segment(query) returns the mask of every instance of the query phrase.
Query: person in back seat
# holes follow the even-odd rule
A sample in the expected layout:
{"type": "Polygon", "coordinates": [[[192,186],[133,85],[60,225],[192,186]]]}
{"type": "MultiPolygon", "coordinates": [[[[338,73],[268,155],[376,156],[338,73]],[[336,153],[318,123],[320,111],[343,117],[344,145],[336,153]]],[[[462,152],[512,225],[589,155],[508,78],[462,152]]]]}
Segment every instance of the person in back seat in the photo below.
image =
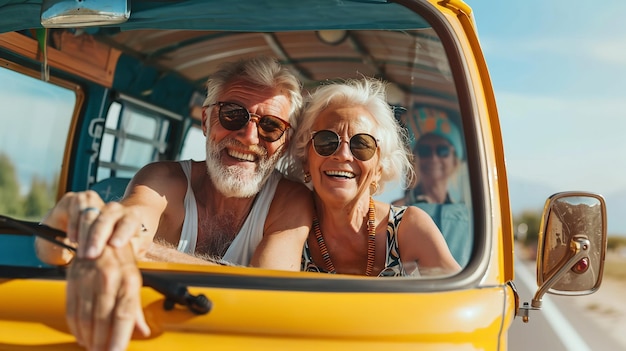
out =
{"type": "MultiPolygon", "coordinates": [[[[301,87],[295,76],[273,59],[261,57],[230,63],[209,77],[202,117],[202,127],[206,137],[206,162],[156,162],[142,168],[131,181],[122,200],[105,204],[94,191],[66,194],[52,210],[43,223],[67,232],[71,241],[78,244],[77,256],[68,269],[67,286],[67,318],[70,329],[80,344],[90,349],[125,349],[135,326],[145,335],[150,334],[141,309],[140,294],[141,278],[134,259],[147,257],[158,260],[203,263],[207,257],[234,264],[295,271],[299,270],[302,248],[311,226],[314,208],[311,193],[303,184],[285,179],[275,168],[288,146],[290,133],[297,128],[299,112],[302,104],[301,87]]],[[[44,241],[37,241],[37,253],[47,263],[68,263],[73,257],[44,241]]]]}
{"type": "Polygon", "coordinates": [[[441,231],[454,257],[461,266],[465,266],[469,260],[472,248],[472,241],[469,211],[466,204],[455,201],[450,194],[449,185],[451,179],[457,175],[463,156],[463,145],[461,135],[459,130],[443,111],[432,109],[422,109],[418,112],[421,118],[418,123],[421,128],[421,134],[417,140],[413,149],[415,166],[418,171],[419,182],[415,187],[406,191],[404,198],[393,202],[397,204],[412,205],[422,208],[431,216],[441,231]]]}

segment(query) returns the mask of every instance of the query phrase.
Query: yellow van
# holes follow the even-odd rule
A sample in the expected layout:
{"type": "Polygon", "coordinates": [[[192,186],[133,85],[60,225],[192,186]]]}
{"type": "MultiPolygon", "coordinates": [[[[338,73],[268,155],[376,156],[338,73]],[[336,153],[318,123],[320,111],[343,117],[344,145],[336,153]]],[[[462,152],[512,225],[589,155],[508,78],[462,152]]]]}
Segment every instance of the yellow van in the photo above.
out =
{"type": "MultiPolygon", "coordinates": [[[[546,201],[537,257],[537,294],[520,300],[514,285],[514,244],[504,152],[495,98],[470,7],[460,0],[197,0],[173,1],[114,0],[0,0],[0,286],[0,350],[57,350],[80,349],[65,322],[65,269],[40,263],[33,249],[33,238],[43,229],[35,224],[65,192],[94,189],[107,201],[119,200],[129,179],[146,163],[158,160],[204,159],[204,142],[200,124],[206,78],[220,63],[259,54],[273,56],[296,74],[307,91],[326,81],[363,75],[381,78],[389,83],[389,102],[414,141],[427,132],[456,130],[453,142],[458,145],[460,166],[448,189],[448,205],[417,204],[434,217],[462,271],[452,276],[418,277],[362,277],[225,266],[201,266],[154,262],[140,262],[146,286],[141,290],[144,313],[153,332],[149,338],[133,338],[130,350],[254,349],[317,350],[344,349],[507,350],[507,330],[516,316],[528,320],[546,292],[568,295],[593,293],[600,287],[606,243],[606,208],[601,195],[574,192],[555,194],[546,201]]],[[[377,197],[385,201],[412,204],[416,184],[398,184],[377,197]]]]}

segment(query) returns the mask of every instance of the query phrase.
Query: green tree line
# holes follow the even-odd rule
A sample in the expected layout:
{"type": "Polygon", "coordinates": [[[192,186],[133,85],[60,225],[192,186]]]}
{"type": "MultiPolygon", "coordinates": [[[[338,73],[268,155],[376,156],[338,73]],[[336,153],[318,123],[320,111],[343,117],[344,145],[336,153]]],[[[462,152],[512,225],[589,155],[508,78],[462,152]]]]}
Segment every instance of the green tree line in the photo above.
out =
{"type": "Polygon", "coordinates": [[[23,219],[34,220],[41,219],[55,203],[58,186],[58,175],[49,183],[41,177],[35,176],[32,178],[28,192],[23,196],[20,191],[21,185],[17,173],[17,169],[9,156],[4,153],[0,153],[0,214],[23,219]]]}

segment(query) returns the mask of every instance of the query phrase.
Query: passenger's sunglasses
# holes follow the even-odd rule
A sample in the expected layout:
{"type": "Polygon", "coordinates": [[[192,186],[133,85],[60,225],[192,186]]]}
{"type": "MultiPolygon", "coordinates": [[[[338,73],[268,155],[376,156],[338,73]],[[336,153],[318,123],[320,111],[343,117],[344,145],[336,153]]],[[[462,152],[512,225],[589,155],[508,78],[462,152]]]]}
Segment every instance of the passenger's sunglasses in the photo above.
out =
{"type": "MultiPolygon", "coordinates": [[[[314,149],[317,154],[323,157],[330,156],[336,152],[340,145],[341,141],[341,137],[336,132],[329,130],[322,130],[320,131],[314,131],[311,138],[314,149]]],[[[377,139],[371,135],[364,133],[360,133],[352,136],[349,141],[349,148],[354,157],[362,161],[367,161],[373,157],[377,149],[377,139]]]]}
{"type": "Polygon", "coordinates": [[[420,158],[431,158],[434,154],[441,158],[447,158],[451,153],[451,147],[447,145],[439,145],[433,146],[424,144],[422,145],[417,145],[416,149],[417,153],[420,158]]]}
{"type": "Polygon", "coordinates": [[[261,116],[256,114],[251,113],[244,107],[236,103],[230,102],[218,102],[207,106],[208,107],[215,105],[219,106],[218,115],[221,126],[228,130],[234,131],[239,130],[245,126],[254,117],[256,120],[259,138],[268,142],[273,142],[281,138],[285,131],[291,127],[289,123],[278,117],[270,115],[261,116]]]}

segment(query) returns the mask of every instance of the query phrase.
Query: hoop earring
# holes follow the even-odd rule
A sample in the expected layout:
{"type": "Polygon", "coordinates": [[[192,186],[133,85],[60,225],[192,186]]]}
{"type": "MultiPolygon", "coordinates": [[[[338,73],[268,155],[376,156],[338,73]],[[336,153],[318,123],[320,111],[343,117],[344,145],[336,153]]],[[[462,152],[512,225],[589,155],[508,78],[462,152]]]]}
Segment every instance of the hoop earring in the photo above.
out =
{"type": "Polygon", "coordinates": [[[377,181],[373,181],[370,185],[370,192],[372,195],[376,194],[379,188],[379,185],[377,181]]]}
{"type": "Polygon", "coordinates": [[[309,183],[311,180],[311,174],[307,172],[304,175],[304,181],[305,183],[309,183]]]}

